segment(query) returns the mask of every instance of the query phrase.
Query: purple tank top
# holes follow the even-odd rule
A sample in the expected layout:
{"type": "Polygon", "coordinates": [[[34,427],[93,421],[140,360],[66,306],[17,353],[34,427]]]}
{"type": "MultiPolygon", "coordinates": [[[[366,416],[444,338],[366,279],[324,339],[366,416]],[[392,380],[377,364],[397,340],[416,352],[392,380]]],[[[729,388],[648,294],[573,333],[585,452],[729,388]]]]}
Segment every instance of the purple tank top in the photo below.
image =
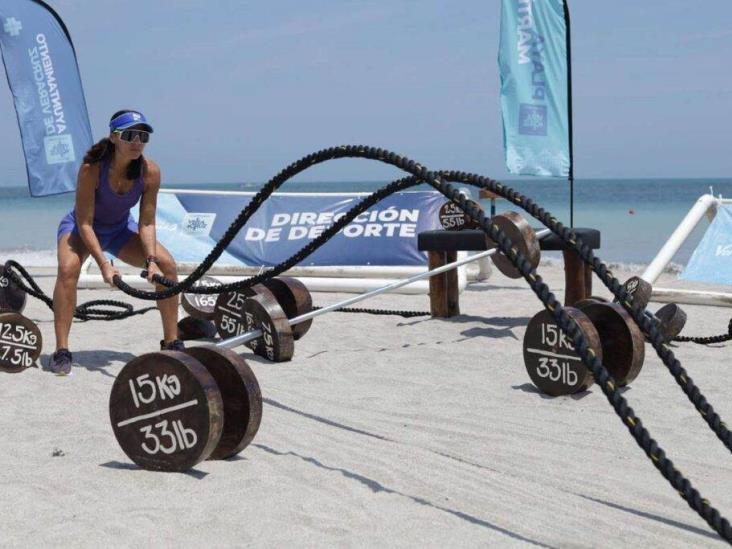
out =
{"type": "Polygon", "coordinates": [[[109,160],[104,160],[100,169],[99,185],[95,192],[95,207],[93,225],[98,226],[107,227],[120,225],[127,222],[130,216],[130,209],[135,206],[141,197],[144,187],[144,183],[142,175],[135,180],[131,188],[127,193],[120,195],[113,191],[109,184],[108,178],[109,166],[109,160]]]}

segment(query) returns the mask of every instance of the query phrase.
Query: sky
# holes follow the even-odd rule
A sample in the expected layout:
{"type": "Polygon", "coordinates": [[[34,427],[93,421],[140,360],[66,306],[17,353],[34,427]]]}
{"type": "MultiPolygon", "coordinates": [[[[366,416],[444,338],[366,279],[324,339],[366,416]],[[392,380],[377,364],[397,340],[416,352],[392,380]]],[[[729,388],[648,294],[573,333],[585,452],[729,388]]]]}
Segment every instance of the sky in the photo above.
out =
{"type": "MultiPolygon", "coordinates": [[[[165,184],[266,181],[291,162],[319,149],[342,144],[362,144],[386,148],[416,160],[431,169],[456,169],[505,179],[497,61],[500,0],[429,0],[365,2],[342,0],[221,0],[214,2],[178,0],[46,0],[65,21],[75,45],[95,140],[104,136],[111,113],[124,107],[142,110],[156,129],[146,154],[160,164],[165,184]]],[[[613,0],[571,0],[575,177],[732,177],[732,2],[728,0],[613,0]]],[[[12,97],[4,77],[0,80],[0,186],[26,185],[25,167],[12,97]]],[[[298,181],[345,181],[388,180],[400,176],[394,168],[363,160],[339,160],[305,171],[298,181]]]]}

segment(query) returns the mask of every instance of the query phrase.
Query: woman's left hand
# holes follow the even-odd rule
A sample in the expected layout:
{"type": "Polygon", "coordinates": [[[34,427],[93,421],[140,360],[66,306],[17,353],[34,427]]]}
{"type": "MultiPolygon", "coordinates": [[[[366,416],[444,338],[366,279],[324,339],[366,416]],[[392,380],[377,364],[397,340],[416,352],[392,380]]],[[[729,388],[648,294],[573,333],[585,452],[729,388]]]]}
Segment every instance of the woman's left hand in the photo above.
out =
{"type": "Polygon", "coordinates": [[[147,278],[148,282],[153,283],[153,276],[156,275],[163,277],[163,273],[162,272],[156,263],[152,262],[147,266],[147,278]]]}

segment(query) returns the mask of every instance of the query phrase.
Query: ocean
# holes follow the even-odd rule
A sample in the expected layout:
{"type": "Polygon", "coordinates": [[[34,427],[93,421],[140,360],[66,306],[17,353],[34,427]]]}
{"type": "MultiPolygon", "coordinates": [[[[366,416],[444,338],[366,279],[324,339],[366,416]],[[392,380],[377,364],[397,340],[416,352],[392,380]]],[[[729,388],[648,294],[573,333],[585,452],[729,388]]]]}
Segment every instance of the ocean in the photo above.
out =
{"type": "MultiPolygon", "coordinates": [[[[697,199],[711,190],[717,195],[732,197],[732,179],[580,179],[575,181],[574,220],[575,227],[592,227],[600,230],[602,243],[597,255],[605,261],[638,270],[650,262],[697,199]]],[[[55,245],[56,229],[61,217],[73,207],[74,193],[44,198],[30,198],[27,187],[0,187],[0,260],[14,259],[27,266],[55,266],[55,245]]],[[[569,224],[569,187],[567,181],[539,179],[516,179],[503,181],[509,186],[532,198],[564,223],[569,224]]],[[[387,182],[288,182],[280,190],[295,192],[370,192],[382,186],[387,182]]],[[[708,225],[705,218],[674,257],[672,269],[677,269],[685,265],[708,225]]],[[[211,190],[229,190],[256,191],[262,184],[210,183],[193,185],[167,185],[171,188],[193,188],[211,190]]],[[[499,213],[509,207],[505,201],[497,200],[495,209],[499,213]]],[[[490,201],[481,201],[486,211],[490,212],[490,201]]],[[[477,189],[465,185],[472,190],[473,196],[477,197],[477,189]]]]}

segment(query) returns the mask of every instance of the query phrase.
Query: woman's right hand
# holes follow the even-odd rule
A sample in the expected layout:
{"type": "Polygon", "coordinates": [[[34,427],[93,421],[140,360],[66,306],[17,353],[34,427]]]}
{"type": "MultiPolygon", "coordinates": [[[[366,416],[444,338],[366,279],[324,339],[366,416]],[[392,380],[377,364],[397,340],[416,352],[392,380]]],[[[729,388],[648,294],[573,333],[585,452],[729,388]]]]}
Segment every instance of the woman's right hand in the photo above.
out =
{"type": "Polygon", "coordinates": [[[109,261],[104,262],[100,268],[102,276],[104,281],[111,286],[114,286],[113,279],[116,276],[120,276],[118,269],[109,261]]]}

